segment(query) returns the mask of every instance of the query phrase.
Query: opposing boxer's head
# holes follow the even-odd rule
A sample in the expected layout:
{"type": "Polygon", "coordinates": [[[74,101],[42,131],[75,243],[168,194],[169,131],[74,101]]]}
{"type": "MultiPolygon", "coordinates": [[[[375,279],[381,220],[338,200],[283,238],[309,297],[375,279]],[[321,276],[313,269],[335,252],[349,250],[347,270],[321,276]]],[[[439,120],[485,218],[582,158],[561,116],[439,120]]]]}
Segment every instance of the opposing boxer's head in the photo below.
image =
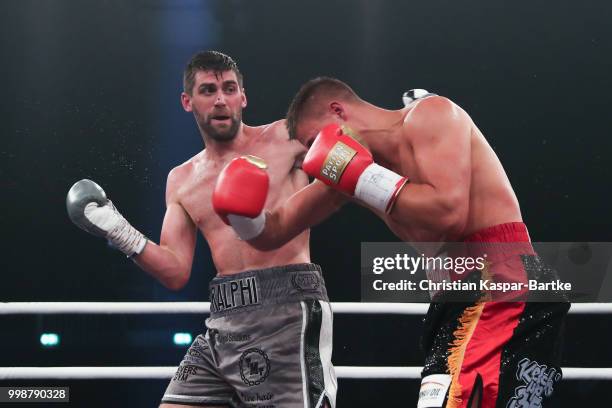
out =
{"type": "Polygon", "coordinates": [[[337,79],[326,77],[319,77],[309,81],[302,86],[291,102],[286,118],[286,122],[290,137],[297,140],[307,147],[311,145],[321,128],[331,123],[351,125],[351,106],[363,102],[355,92],[345,83],[337,79]]]}
{"type": "Polygon", "coordinates": [[[181,95],[181,101],[184,109],[188,112],[193,112],[200,131],[205,135],[216,141],[229,141],[234,139],[240,127],[242,118],[242,109],[246,107],[247,101],[243,86],[243,78],[236,63],[231,57],[216,51],[205,51],[194,55],[184,70],[183,82],[184,90],[181,95]]]}

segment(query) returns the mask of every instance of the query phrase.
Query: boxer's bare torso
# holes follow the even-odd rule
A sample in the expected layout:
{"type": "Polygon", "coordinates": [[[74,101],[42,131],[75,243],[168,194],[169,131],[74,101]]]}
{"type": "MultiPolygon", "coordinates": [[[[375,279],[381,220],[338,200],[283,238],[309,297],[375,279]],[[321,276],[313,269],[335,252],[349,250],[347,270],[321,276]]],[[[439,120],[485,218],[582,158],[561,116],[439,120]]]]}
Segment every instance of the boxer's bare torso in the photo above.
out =
{"type": "MultiPolygon", "coordinates": [[[[465,151],[469,154],[466,169],[462,169],[463,163],[457,163],[455,158],[447,161],[445,157],[428,156],[428,150],[419,152],[421,146],[438,143],[449,145],[452,151],[453,138],[461,138],[461,135],[444,134],[433,135],[420,129],[441,126],[438,111],[448,110],[446,104],[428,98],[420,101],[402,110],[404,120],[396,126],[384,131],[373,131],[363,135],[369,141],[383,138],[388,141],[398,141],[394,144],[382,147],[379,151],[372,149],[374,160],[381,165],[409,178],[410,182],[406,186],[402,194],[412,194],[412,184],[427,184],[431,181],[426,169],[434,169],[437,184],[444,184],[444,177],[451,183],[459,181],[456,172],[467,171],[462,184],[456,189],[467,189],[467,203],[460,221],[460,228],[443,237],[428,228],[421,227],[409,216],[402,219],[378,212],[378,214],[398,237],[405,241],[422,241],[457,240],[481,229],[502,223],[522,221],[519,204],[506,174],[498,158],[480,131],[469,117],[462,110],[458,120],[467,122],[465,127],[469,133],[467,142],[469,145],[465,151]]],[[[441,112],[442,117],[448,112],[441,112]]],[[[460,110],[455,104],[454,109],[460,110]]]]}
{"type": "MultiPolygon", "coordinates": [[[[522,221],[519,205],[502,165],[481,132],[465,112],[446,98],[436,96],[420,100],[401,110],[391,112],[365,103],[348,111],[347,117],[359,118],[346,122],[367,146],[378,164],[406,177],[410,180],[400,193],[390,213],[386,214],[371,208],[401,240],[415,242],[455,241],[481,229],[502,223],[522,221]]],[[[299,231],[317,224],[337,210],[348,198],[327,186],[317,180],[291,197],[289,201],[270,215],[264,232],[250,243],[258,248],[275,248],[299,231]]],[[[304,146],[310,146],[321,129],[336,117],[327,116],[323,119],[315,117],[302,120],[298,126],[297,138],[304,146]]]]}
{"type": "Polygon", "coordinates": [[[271,209],[284,202],[294,193],[309,182],[304,172],[295,167],[296,160],[305,153],[305,148],[296,141],[290,141],[283,121],[278,121],[268,125],[253,127],[243,125],[236,138],[223,154],[212,157],[206,149],[189,160],[173,169],[169,175],[166,195],[168,205],[179,204],[193,224],[203,234],[209,245],[218,274],[227,275],[249,270],[310,261],[309,248],[309,230],[305,231],[278,249],[267,252],[258,251],[239,239],[231,227],[225,224],[212,208],[212,192],[219,173],[231,159],[244,155],[253,155],[264,159],[268,166],[267,171],[270,177],[270,189],[265,208],[271,209]]]}

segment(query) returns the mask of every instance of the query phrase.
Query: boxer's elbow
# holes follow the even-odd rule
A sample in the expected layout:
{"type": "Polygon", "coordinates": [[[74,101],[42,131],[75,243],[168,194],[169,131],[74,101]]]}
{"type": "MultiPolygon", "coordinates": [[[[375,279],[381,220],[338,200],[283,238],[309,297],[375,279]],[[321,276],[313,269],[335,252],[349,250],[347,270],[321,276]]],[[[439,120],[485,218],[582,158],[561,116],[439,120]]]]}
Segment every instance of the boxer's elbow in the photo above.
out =
{"type": "Polygon", "coordinates": [[[171,273],[159,280],[166,288],[171,290],[176,291],[180,290],[186,286],[189,280],[190,276],[190,269],[181,268],[171,272],[171,273]]]}
{"type": "Polygon", "coordinates": [[[465,226],[465,218],[460,212],[454,211],[445,214],[439,218],[438,227],[440,232],[440,236],[446,241],[454,241],[460,237],[465,226]]]}
{"type": "Polygon", "coordinates": [[[170,248],[167,244],[161,243],[158,245],[150,241],[143,252],[132,259],[137,265],[167,288],[173,290],[180,290],[186,285],[190,278],[193,253],[186,250],[180,251],[170,248]]]}
{"type": "Polygon", "coordinates": [[[462,232],[466,225],[468,212],[468,202],[466,198],[458,194],[454,196],[449,196],[440,202],[438,208],[437,221],[438,227],[445,240],[452,240],[462,235],[462,232]]]}
{"type": "Polygon", "coordinates": [[[171,279],[162,280],[162,282],[161,282],[166,288],[171,290],[174,291],[178,291],[185,287],[188,281],[188,279],[180,278],[173,278],[171,279]]]}

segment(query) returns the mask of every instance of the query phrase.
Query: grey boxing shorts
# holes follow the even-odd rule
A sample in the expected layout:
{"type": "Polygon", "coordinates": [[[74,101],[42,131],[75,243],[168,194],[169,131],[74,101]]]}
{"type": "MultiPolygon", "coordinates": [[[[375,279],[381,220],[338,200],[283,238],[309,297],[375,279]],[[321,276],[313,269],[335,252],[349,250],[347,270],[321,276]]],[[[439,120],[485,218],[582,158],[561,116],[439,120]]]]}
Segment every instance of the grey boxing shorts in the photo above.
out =
{"type": "Polygon", "coordinates": [[[189,349],[166,390],[161,402],[191,405],[217,405],[233,407],[318,408],[327,400],[331,408],[335,407],[337,381],[331,361],[332,349],[332,314],[320,268],[313,264],[297,264],[260,270],[255,270],[213,279],[210,286],[211,315],[206,321],[207,331],[205,335],[199,335],[189,349]]]}

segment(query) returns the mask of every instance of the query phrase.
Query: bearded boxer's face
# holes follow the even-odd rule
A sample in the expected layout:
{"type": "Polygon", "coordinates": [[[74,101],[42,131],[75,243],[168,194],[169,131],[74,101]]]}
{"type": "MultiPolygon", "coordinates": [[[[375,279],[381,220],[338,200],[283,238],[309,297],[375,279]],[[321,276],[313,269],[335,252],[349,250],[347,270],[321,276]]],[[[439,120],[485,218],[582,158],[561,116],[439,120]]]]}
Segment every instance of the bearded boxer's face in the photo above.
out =
{"type": "Polygon", "coordinates": [[[198,71],[195,76],[195,83],[191,95],[183,93],[182,100],[185,110],[193,113],[199,128],[205,135],[216,141],[229,141],[234,139],[240,127],[242,116],[242,109],[247,106],[246,96],[238,81],[235,73],[231,70],[222,72],[204,71],[198,71]]]}

